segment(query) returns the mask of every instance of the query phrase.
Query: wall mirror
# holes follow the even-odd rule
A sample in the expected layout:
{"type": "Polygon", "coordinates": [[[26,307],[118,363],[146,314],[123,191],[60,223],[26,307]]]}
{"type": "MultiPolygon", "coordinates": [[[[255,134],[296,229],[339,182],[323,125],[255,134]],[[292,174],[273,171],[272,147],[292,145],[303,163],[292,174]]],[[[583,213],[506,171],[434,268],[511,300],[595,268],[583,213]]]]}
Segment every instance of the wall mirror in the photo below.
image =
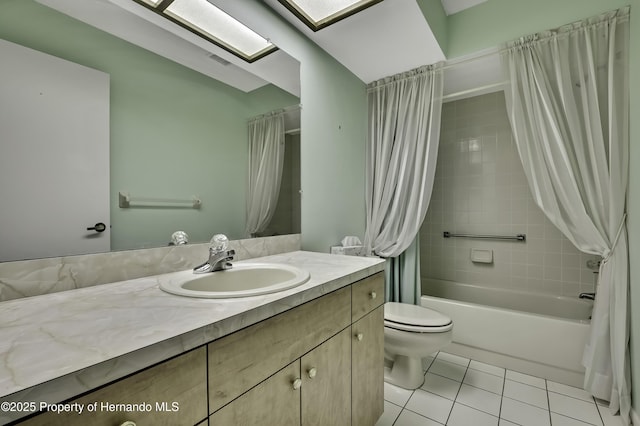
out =
{"type": "MultiPolygon", "coordinates": [[[[0,40],[40,52],[104,74],[108,81],[107,118],[108,146],[107,163],[108,197],[106,217],[78,217],[81,240],[102,238],[96,230],[86,230],[102,222],[110,233],[108,251],[167,246],[174,231],[186,231],[190,243],[206,242],[215,233],[224,233],[233,239],[244,238],[248,157],[247,123],[250,118],[279,109],[286,110],[285,163],[278,206],[272,222],[261,235],[276,235],[300,232],[299,62],[285,52],[278,50],[250,64],[205,41],[189,40],[165,23],[135,15],[140,5],[130,0],[4,0],[0,5],[0,40]],[[121,208],[123,195],[130,204],[121,208]]],[[[16,170],[9,184],[0,187],[0,205],[13,205],[29,180],[35,180],[42,190],[35,205],[11,210],[0,206],[0,222],[8,216],[24,216],[29,232],[0,235],[0,261],[82,254],[60,244],[45,252],[28,250],[42,245],[46,235],[58,228],[62,217],[77,215],[82,205],[91,203],[89,193],[61,202],[66,184],[57,183],[58,176],[74,180],[78,169],[88,168],[77,151],[48,154],[33,146],[23,147],[30,159],[15,161],[10,135],[0,129],[0,158],[16,170]],[[28,248],[18,253],[11,253],[18,241],[28,248]],[[47,165],[56,171],[44,173],[40,168],[47,165]],[[44,219],[38,219],[32,212],[44,213],[44,219]]],[[[21,124],[26,128],[40,128],[35,112],[21,124]]],[[[0,98],[0,112],[7,113],[17,109],[0,98]]],[[[46,98],[49,92],[41,90],[33,94],[38,100],[46,98]]],[[[38,142],[50,145],[54,142],[45,137],[38,142]]],[[[11,227],[0,223],[0,234],[11,227]]],[[[89,249],[84,253],[106,251],[102,249],[89,249]]]]}

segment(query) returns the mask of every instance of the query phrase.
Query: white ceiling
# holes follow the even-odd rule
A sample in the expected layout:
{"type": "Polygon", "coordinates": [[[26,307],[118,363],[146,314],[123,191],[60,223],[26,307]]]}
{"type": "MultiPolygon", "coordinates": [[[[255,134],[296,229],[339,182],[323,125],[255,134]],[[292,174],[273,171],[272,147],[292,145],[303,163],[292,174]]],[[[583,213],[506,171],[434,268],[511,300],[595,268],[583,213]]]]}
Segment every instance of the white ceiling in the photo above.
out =
{"type": "Polygon", "coordinates": [[[497,48],[493,48],[447,62],[445,66],[444,77],[444,85],[443,92],[445,101],[452,101],[472,96],[476,96],[497,91],[504,89],[507,80],[503,73],[500,55],[497,48]]]}
{"type": "Polygon", "coordinates": [[[249,63],[180,27],[130,0],[36,0],[43,4],[88,24],[220,81],[245,92],[249,92],[270,83],[300,97],[299,62],[281,49],[253,63],[249,63]]]}
{"type": "Polygon", "coordinates": [[[366,83],[424,65],[432,64],[444,60],[445,56],[415,0],[385,0],[316,32],[310,29],[276,0],[264,0],[268,5],[362,80],[366,83]]]}
{"type": "MultiPolygon", "coordinates": [[[[385,0],[343,20],[315,32],[310,29],[276,0],[263,0],[272,8],[366,83],[388,76],[407,71],[420,66],[447,60],[416,0],[385,0]]],[[[455,100],[470,96],[501,90],[503,79],[499,55],[495,49],[447,62],[444,75],[444,95],[446,100],[455,100]]],[[[450,15],[484,2],[488,0],[441,0],[445,12],[450,15]]]]}
{"type": "MultiPolygon", "coordinates": [[[[299,62],[281,49],[251,64],[204,40],[130,0],[36,0],[41,3],[144,48],[246,92],[271,83],[295,95],[300,96],[299,62]]],[[[385,0],[314,33],[276,0],[262,0],[363,81],[367,83],[421,66],[447,60],[416,0],[385,0]]],[[[502,80],[498,55],[492,55],[472,64],[464,60],[456,67],[449,67],[445,73],[445,96],[475,87],[494,84],[502,80]]],[[[447,14],[456,13],[487,0],[440,0],[447,14]]],[[[225,0],[207,0],[224,8],[225,0]]],[[[242,17],[234,16],[242,22],[242,17]]]]}

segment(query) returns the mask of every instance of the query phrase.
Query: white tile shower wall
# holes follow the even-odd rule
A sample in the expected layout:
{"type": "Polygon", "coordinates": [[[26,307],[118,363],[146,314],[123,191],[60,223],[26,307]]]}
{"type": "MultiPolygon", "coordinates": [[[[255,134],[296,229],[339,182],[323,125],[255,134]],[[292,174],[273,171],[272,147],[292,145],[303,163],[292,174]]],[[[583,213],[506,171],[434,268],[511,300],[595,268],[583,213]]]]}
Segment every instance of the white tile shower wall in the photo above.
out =
{"type": "Polygon", "coordinates": [[[594,292],[596,276],[593,271],[586,267],[586,261],[597,257],[579,252],[543,214],[532,198],[513,138],[506,110],[503,91],[447,103],[443,105],[441,136],[433,194],[424,224],[421,229],[421,275],[425,277],[497,287],[548,293],[575,297],[581,292],[594,292]],[[526,234],[526,242],[478,240],[459,238],[443,238],[443,231],[454,233],[509,235],[526,234]],[[494,264],[473,264],[470,259],[471,248],[494,250],[494,264]]]}

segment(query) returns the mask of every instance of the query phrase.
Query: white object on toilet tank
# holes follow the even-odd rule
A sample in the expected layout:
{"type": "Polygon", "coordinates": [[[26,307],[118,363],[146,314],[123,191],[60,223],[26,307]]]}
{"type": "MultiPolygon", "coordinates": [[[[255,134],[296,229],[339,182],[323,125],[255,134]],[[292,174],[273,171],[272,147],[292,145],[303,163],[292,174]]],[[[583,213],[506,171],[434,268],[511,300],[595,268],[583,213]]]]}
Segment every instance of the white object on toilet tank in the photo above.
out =
{"type": "Polygon", "coordinates": [[[471,248],[471,261],[475,263],[484,263],[489,264],[493,263],[493,251],[486,249],[477,249],[471,248]]]}

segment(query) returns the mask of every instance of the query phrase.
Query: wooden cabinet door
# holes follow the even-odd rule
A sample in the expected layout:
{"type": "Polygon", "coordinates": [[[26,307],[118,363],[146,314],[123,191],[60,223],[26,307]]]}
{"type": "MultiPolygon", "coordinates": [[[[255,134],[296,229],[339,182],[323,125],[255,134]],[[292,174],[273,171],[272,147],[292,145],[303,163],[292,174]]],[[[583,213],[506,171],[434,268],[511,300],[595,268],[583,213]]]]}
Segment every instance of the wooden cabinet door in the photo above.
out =
{"type": "Polygon", "coordinates": [[[347,426],[351,424],[351,378],[350,374],[351,352],[351,338],[350,327],[342,331],[301,358],[302,392],[301,398],[303,426],[347,426]]]}
{"type": "Polygon", "coordinates": [[[351,306],[351,289],[346,287],[292,309],[215,341],[209,344],[208,360],[209,376],[209,408],[211,414],[246,391],[264,380],[349,325],[351,306]]]}
{"type": "Polygon", "coordinates": [[[130,419],[140,426],[150,425],[157,426],[192,426],[207,418],[206,378],[206,359],[205,348],[201,347],[92,392],[70,402],[86,407],[98,403],[96,411],[84,410],[80,416],[75,412],[59,413],[47,412],[20,423],[23,426],[72,426],[76,425],[107,426],[118,426],[130,419]],[[134,407],[126,407],[127,404],[139,404],[134,407]],[[122,404],[117,406],[103,404],[122,404]]]}
{"type": "Polygon", "coordinates": [[[384,307],[380,306],[352,325],[352,426],[373,426],[383,413],[384,387],[384,307]]]}
{"type": "MultiPolygon", "coordinates": [[[[299,385],[294,386],[295,380],[300,378],[300,361],[298,360],[287,366],[222,408],[217,411],[209,417],[209,424],[216,426],[263,426],[267,425],[290,426],[300,426],[300,396],[301,390],[299,385]]],[[[209,374],[215,374],[214,370],[209,374]]]]}

